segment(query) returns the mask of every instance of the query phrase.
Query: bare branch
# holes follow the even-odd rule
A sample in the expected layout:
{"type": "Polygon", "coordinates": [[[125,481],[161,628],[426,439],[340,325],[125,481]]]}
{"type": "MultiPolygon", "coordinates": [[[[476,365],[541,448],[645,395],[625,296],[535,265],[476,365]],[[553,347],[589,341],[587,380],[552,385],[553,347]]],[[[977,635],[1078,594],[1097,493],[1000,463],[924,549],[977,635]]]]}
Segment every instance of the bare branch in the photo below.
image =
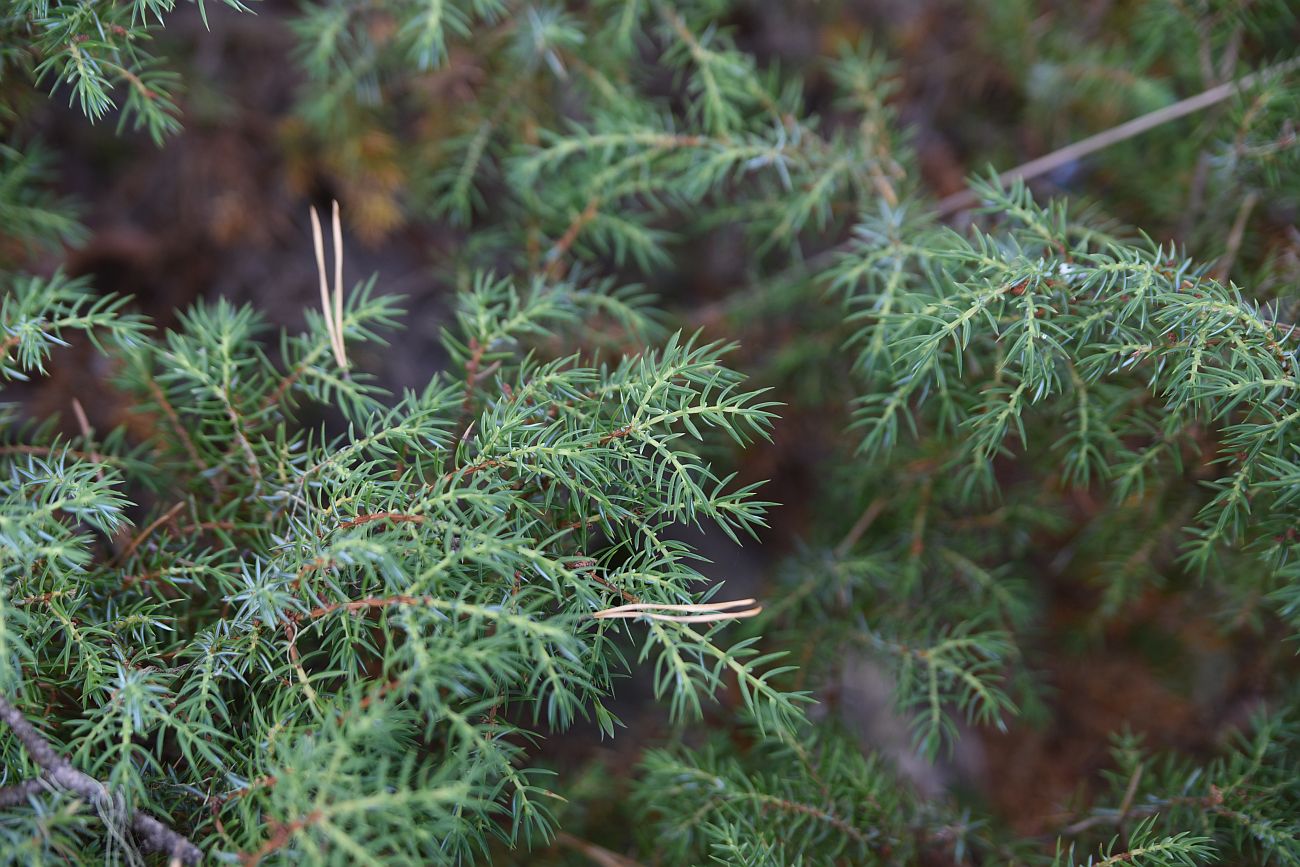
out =
{"type": "MultiPolygon", "coordinates": [[[[45,779],[56,787],[68,791],[89,802],[99,801],[109,795],[109,790],[103,783],[76,769],[51,746],[18,709],[12,706],[4,696],[0,696],[0,722],[7,724],[34,762],[42,768],[45,779]]],[[[143,851],[165,853],[171,858],[185,864],[198,864],[204,855],[189,839],[143,811],[135,810],[131,816],[131,825],[143,851]]],[[[0,807],[20,803],[36,791],[37,782],[32,781],[0,791],[0,807]],[[8,799],[17,798],[21,792],[22,799],[14,801],[8,799]]]]}
{"type": "MultiPolygon", "coordinates": [[[[1064,165],[1177,119],[1184,117],[1223,101],[1267,79],[1293,72],[1300,67],[1300,57],[1209,89],[1191,97],[1153,111],[1025,163],[1000,174],[998,178],[1000,184],[1005,185],[1016,179],[1027,180],[1044,175],[1064,165]]],[[[972,207],[979,203],[975,193],[967,189],[942,199],[937,205],[937,215],[942,218],[972,207]]]]}

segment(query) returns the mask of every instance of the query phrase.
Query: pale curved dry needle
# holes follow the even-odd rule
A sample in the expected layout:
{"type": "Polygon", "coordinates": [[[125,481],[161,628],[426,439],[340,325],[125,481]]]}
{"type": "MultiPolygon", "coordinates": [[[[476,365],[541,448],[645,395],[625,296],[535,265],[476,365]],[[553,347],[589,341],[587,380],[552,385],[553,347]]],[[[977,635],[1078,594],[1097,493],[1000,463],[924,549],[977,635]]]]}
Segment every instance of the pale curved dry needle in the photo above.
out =
{"type": "Polygon", "coordinates": [[[313,206],[310,210],[313,235],[313,239],[322,307],[327,333],[330,337],[331,347],[337,355],[337,346],[334,340],[334,328],[328,281],[324,254],[323,235],[317,209],[313,206]]]}
{"type": "Polygon", "coordinates": [[[762,612],[762,606],[757,606],[753,608],[734,612],[717,612],[705,614],[687,615],[670,615],[647,612],[636,615],[654,620],[681,623],[701,623],[735,619],[743,619],[755,616],[762,612]]]}
{"type": "Polygon", "coordinates": [[[348,366],[344,341],[343,324],[343,247],[339,204],[336,199],[332,203],[332,220],[334,251],[334,310],[335,348],[340,367],[346,371],[348,366]]]}
{"type": "Polygon", "coordinates": [[[753,605],[756,600],[752,598],[710,603],[671,604],[667,603],[640,602],[627,604],[603,610],[600,614],[614,614],[618,613],[651,610],[684,611],[691,612],[716,611],[745,606],[753,605]]]}
{"type": "Polygon", "coordinates": [[[323,315],[331,349],[340,368],[346,371],[348,366],[343,335],[342,270],[342,239],[340,215],[338,203],[334,200],[332,208],[332,237],[334,248],[334,273],[332,299],[325,261],[322,227],[315,206],[310,209],[314,245],[323,315]]]}
{"type": "Polygon", "coordinates": [[[755,599],[749,598],[723,602],[687,604],[632,603],[595,612],[591,616],[597,619],[629,619],[644,618],[661,621],[685,623],[701,623],[752,617],[762,612],[762,605],[754,605],[755,599]],[[737,611],[729,609],[743,608],[745,606],[755,606],[737,611]],[[662,612],[685,612],[679,615],[662,612]]]}

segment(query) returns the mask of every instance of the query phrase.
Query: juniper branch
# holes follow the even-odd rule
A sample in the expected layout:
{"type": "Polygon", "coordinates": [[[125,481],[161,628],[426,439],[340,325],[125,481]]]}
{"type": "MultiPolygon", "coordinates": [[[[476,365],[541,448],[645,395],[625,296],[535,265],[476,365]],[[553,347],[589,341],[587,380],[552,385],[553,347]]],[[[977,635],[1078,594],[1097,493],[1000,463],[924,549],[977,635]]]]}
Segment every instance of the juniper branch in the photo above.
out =
{"type": "MultiPolygon", "coordinates": [[[[33,761],[42,768],[45,779],[58,788],[72,793],[92,803],[98,803],[112,794],[107,786],[75,768],[55,750],[8,700],[5,696],[0,695],[0,721],[4,722],[22,744],[33,761]]],[[[144,851],[163,853],[186,864],[198,864],[204,855],[188,838],[144,811],[133,809],[131,813],[131,826],[135,832],[144,851]]],[[[34,791],[25,789],[34,785],[30,782],[20,785],[18,791],[30,796],[34,791]]]]}

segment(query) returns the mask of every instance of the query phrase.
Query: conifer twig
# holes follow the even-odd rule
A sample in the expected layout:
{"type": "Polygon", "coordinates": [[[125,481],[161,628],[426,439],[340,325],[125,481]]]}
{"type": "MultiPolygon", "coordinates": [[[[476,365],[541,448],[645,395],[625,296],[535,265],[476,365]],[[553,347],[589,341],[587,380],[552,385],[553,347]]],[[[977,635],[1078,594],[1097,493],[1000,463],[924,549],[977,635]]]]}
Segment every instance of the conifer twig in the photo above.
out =
{"type": "MultiPolygon", "coordinates": [[[[0,721],[6,724],[34,762],[42,768],[44,777],[57,787],[68,791],[87,801],[94,803],[110,793],[103,783],[76,769],[51,746],[18,709],[12,706],[4,696],[0,695],[0,721]]],[[[197,864],[203,857],[202,852],[186,837],[145,812],[136,810],[131,813],[131,825],[137,836],[141,850],[165,853],[174,861],[186,864],[197,864]]],[[[31,782],[6,790],[5,798],[34,794],[31,782]]]]}

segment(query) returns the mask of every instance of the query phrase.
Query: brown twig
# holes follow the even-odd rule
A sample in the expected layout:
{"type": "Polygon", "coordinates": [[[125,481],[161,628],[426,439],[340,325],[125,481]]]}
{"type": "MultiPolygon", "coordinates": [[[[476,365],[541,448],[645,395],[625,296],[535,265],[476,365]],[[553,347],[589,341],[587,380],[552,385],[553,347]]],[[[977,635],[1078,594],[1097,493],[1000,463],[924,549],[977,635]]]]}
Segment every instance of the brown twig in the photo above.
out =
{"type": "Polygon", "coordinates": [[[639,862],[566,832],[560,831],[555,835],[555,844],[578,852],[585,856],[593,863],[602,867],[641,867],[639,862]]]}
{"type": "MultiPolygon", "coordinates": [[[[35,763],[42,768],[44,779],[58,788],[68,791],[89,802],[96,803],[110,796],[110,791],[103,783],[76,769],[52,747],[19,710],[12,706],[4,696],[0,696],[0,721],[7,725],[35,763]]],[[[197,864],[203,857],[203,852],[186,837],[147,813],[136,809],[131,815],[131,826],[143,851],[164,853],[174,860],[187,864],[197,864]]],[[[26,782],[22,791],[28,797],[36,791],[26,782]]],[[[14,786],[5,797],[15,797],[14,786]]]]}
{"type": "Polygon", "coordinates": [[[583,559],[572,563],[573,569],[584,569],[590,578],[616,594],[627,603],[634,605],[642,605],[642,600],[634,594],[616,585],[606,578],[596,573],[593,569],[597,564],[595,560],[583,559]]]}
{"type": "Polygon", "coordinates": [[[790,813],[805,815],[825,822],[856,841],[865,846],[870,846],[872,841],[868,835],[846,820],[824,809],[819,808],[773,796],[766,796],[761,798],[760,803],[764,806],[769,806],[790,813]]]}
{"type": "Polygon", "coordinates": [[[257,850],[251,853],[241,855],[240,860],[244,867],[255,867],[266,857],[284,846],[297,832],[318,822],[323,818],[323,813],[316,809],[302,818],[286,824],[275,822],[270,823],[272,834],[257,850]]]}
{"type": "MultiPolygon", "coordinates": [[[[434,597],[402,595],[401,594],[385,597],[369,597],[354,601],[330,603],[311,609],[305,616],[310,619],[317,619],[339,610],[353,612],[400,605],[416,606],[432,604],[437,601],[434,597]]],[[[301,618],[302,614],[295,617],[301,618]]]]}
{"type": "Polygon", "coordinates": [[[224,837],[228,837],[226,830],[220,816],[222,808],[229,802],[245,796],[257,789],[273,787],[279,780],[273,775],[268,775],[263,777],[252,780],[249,784],[225,794],[211,797],[209,799],[209,805],[215,829],[224,837]]]}
{"type": "Polygon", "coordinates": [[[136,535],[116,559],[120,563],[125,563],[143,542],[156,530],[173,519],[185,507],[186,503],[182,501],[175,504],[166,512],[152,522],[136,535]]]}
{"type": "Polygon", "coordinates": [[[593,196],[587,203],[584,209],[573,218],[563,234],[544,256],[548,264],[544,273],[549,279],[558,279],[564,275],[564,257],[576,242],[584,228],[592,222],[598,214],[600,199],[593,196]]]}
{"type": "Polygon", "coordinates": [[[1212,278],[1220,282],[1226,282],[1235,261],[1244,237],[1244,231],[1250,215],[1258,201],[1259,197],[1258,192],[1250,191],[1243,199],[1228,235],[1225,246],[1225,251],[1216,264],[1211,274],[1212,278]]]}
{"type": "Polygon", "coordinates": [[[393,678],[380,685],[377,690],[364,696],[359,703],[359,706],[363,711],[376,701],[381,699],[393,691],[402,686],[402,681],[396,678],[393,678]]]}
{"type": "Polygon", "coordinates": [[[28,596],[12,600],[12,604],[18,607],[37,604],[47,604],[59,598],[66,596],[75,598],[76,590],[60,590],[58,591],[49,591],[41,594],[28,596]]]}
{"type": "Polygon", "coordinates": [[[629,424],[601,437],[599,441],[599,445],[605,445],[617,439],[623,438],[632,433],[634,429],[634,425],[630,423],[629,424]]]}
{"type": "Polygon", "coordinates": [[[879,497],[870,502],[865,510],[847,534],[834,550],[834,556],[838,559],[843,559],[884,510],[887,504],[886,498],[879,497]]]}
{"type": "Polygon", "coordinates": [[[444,474],[443,479],[448,480],[460,475],[461,476],[467,477],[479,472],[502,465],[501,461],[494,459],[489,459],[484,461],[457,469],[444,474]]]}
{"type": "Polygon", "coordinates": [[[471,337],[469,341],[470,354],[465,364],[465,382],[462,400],[460,408],[460,420],[457,426],[458,433],[455,440],[467,440],[469,432],[472,427],[472,416],[474,392],[480,376],[480,370],[483,358],[486,351],[486,346],[480,343],[475,337],[471,337]]]}
{"type": "Polygon", "coordinates": [[[1129,839],[1125,824],[1130,814],[1137,789],[1142,777],[1144,768],[1143,764],[1138,764],[1130,778],[1121,802],[1117,827],[1124,847],[1128,849],[1129,839]]]}
{"type": "MultiPolygon", "coordinates": [[[[83,406],[77,398],[73,397],[70,402],[81,433],[87,445],[91,447],[90,460],[95,463],[103,464],[103,457],[93,447],[93,432],[83,406]]],[[[102,483],[105,478],[103,465],[96,468],[97,479],[102,483]]]]}
{"type": "Polygon", "coordinates": [[[414,523],[421,524],[426,522],[427,517],[420,515],[392,512],[381,512],[364,514],[351,519],[344,521],[338,525],[338,529],[349,529],[369,523],[380,521],[385,521],[393,523],[414,523]]]}
{"type": "Polygon", "coordinates": [[[583,528],[600,523],[604,520],[603,516],[597,514],[588,517],[560,523],[556,528],[562,530],[571,529],[578,529],[583,528]]]}
{"type": "Polygon", "coordinates": [[[210,469],[200,457],[198,451],[185,428],[181,423],[179,417],[161,389],[154,380],[151,374],[146,372],[145,377],[146,384],[152,396],[168,419],[169,423],[191,460],[203,473],[210,469]]]}
{"type": "Polygon", "coordinates": [[[137,584],[148,583],[160,578],[165,574],[166,570],[158,569],[124,576],[121,581],[120,589],[125,590],[129,589],[137,584]]]}
{"type": "Polygon", "coordinates": [[[296,364],[290,372],[283,376],[277,386],[263,402],[263,410],[278,405],[288,391],[308,368],[306,361],[296,364]]]}

